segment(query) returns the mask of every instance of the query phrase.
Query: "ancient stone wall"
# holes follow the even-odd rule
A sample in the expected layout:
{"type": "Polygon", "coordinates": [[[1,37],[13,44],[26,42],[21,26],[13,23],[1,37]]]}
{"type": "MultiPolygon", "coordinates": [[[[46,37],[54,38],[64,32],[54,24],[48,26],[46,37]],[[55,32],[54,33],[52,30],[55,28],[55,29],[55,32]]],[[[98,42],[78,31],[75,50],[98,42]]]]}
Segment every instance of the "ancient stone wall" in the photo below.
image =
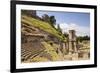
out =
{"type": "Polygon", "coordinates": [[[24,14],[32,17],[36,17],[37,16],[36,11],[37,10],[21,10],[21,14],[24,14]]]}

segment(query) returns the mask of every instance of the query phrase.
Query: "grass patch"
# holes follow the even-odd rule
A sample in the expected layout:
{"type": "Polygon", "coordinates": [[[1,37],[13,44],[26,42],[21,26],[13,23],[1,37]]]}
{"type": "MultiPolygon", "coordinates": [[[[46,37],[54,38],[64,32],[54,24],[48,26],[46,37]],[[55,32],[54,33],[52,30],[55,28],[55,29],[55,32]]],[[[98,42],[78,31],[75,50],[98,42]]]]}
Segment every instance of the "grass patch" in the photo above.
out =
{"type": "Polygon", "coordinates": [[[55,49],[49,44],[45,42],[42,42],[42,43],[46,49],[45,48],[45,53],[46,51],[49,55],[50,53],[50,57],[51,56],[53,61],[55,61],[59,60],[59,58],[58,54],[57,54],[55,49]]]}

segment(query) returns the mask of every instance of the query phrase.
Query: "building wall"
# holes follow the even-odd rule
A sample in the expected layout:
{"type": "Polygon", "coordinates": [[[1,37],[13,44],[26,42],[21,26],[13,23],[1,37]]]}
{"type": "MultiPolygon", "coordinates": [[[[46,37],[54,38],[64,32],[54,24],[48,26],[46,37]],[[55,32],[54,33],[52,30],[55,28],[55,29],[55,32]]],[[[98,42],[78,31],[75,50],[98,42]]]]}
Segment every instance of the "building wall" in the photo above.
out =
{"type": "Polygon", "coordinates": [[[32,17],[36,17],[37,13],[36,15],[36,10],[21,10],[21,14],[25,14],[32,17]]]}

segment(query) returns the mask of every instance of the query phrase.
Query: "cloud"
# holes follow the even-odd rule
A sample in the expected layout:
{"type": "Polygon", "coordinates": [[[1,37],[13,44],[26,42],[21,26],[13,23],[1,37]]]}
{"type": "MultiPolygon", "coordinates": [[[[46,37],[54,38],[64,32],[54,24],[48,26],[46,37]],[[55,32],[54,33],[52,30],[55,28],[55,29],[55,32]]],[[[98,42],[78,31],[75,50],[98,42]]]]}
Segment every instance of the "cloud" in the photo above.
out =
{"type": "Polygon", "coordinates": [[[88,35],[89,37],[90,33],[90,28],[86,26],[81,26],[74,23],[69,24],[65,23],[61,23],[63,24],[60,24],[60,26],[62,30],[63,33],[66,32],[68,33],[69,30],[75,30],[76,31],[76,35],[79,36],[83,36],[88,35]]]}

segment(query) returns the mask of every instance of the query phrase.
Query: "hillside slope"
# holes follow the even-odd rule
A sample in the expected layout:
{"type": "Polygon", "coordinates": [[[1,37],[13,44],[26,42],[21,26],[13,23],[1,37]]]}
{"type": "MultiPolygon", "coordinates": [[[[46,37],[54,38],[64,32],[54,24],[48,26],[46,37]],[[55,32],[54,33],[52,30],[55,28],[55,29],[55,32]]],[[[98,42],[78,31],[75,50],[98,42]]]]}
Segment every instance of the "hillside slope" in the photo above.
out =
{"type": "Polygon", "coordinates": [[[42,30],[47,32],[51,34],[52,35],[53,35],[59,39],[59,40],[63,41],[67,40],[66,39],[63,34],[62,34],[55,29],[48,23],[34,18],[24,15],[22,15],[21,22],[27,24],[31,25],[40,29],[42,29],[42,30]]]}
{"type": "Polygon", "coordinates": [[[22,40],[21,47],[21,61],[22,63],[37,62],[53,61],[55,61],[64,60],[62,59],[62,55],[60,51],[60,49],[58,52],[59,45],[57,43],[53,42],[55,40],[51,40],[52,38],[51,39],[49,38],[48,37],[49,40],[47,41],[44,36],[45,35],[47,35],[47,38],[48,36],[49,33],[49,37],[51,35],[58,39],[59,40],[63,41],[64,39],[63,35],[60,35],[60,32],[59,32],[49,24],[45,22],[38,19],[33,18],[29,16],[23,15],[22,14],[21,23],[21,36],[22,34],[21,39],[22,37],[21,42],[22,40]],[[52,42],[52,45],[51,43],[52,42]]]}

